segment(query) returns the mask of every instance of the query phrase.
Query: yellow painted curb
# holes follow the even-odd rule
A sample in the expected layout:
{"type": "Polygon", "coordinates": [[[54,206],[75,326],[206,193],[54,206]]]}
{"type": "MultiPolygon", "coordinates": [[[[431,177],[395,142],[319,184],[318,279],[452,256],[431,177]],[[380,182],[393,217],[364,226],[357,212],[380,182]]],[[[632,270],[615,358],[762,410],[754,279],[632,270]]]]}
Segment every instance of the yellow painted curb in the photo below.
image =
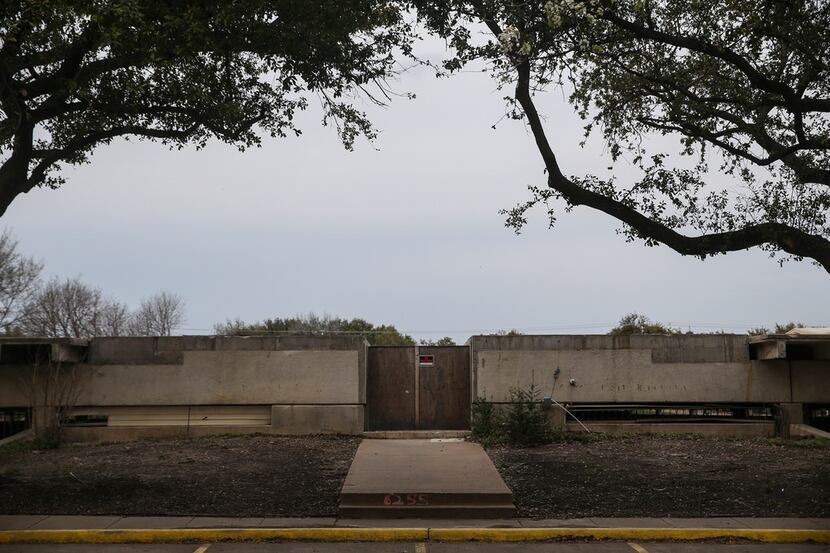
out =
{"type": "Polygon", "coordinates": [[[637,528],[248,528],[226,529],[145,529],[57,530],[22,530],[0,531],[0,543],[156,543],[242,541],[313,541],[326,542],[349,541],[473,541],[496,542],[525,542],[573,539],[634,541],[689,541],[733,538],[772,543],[798,543],[805,542],[830,543],[830,530],[789,529],[637,528]]]}
{"type": "Polygon", "coordinates": [[[288,540],[332,542],[341,541],[422,541],[428,538],[428,530],[424,528],[249,528],[227,529],[194,529],[143,529],[57,530],[34,530],[0,531],[0,543],[170,543],[194,541],[216,542],[223,541],[255,541],[288,540]]]}
{"type": "Polygon", "coordinates": [[[660,541],[664,540],[687,541],[730,538],[737,538],[755,541],[781,543],[794,543],[805,542],[830,543],[830,530],[787,529],[681,528],[488,528],[443,528],[429,530],[430,540],[441,541],[476,541],[499,542],[541,541],[565,539],[622,540],[660,541]]]}

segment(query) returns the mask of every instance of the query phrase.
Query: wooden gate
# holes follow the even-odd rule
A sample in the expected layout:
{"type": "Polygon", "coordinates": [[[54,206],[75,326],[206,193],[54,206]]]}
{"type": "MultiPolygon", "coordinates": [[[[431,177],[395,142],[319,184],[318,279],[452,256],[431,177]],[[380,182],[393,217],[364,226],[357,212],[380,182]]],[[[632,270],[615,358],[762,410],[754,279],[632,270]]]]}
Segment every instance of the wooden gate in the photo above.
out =
{"type": "Polygon", "coordinates": [[[419,346],[387,347],[369,347],[367,362],[367,391],[366,430],[433,430],[468,429],[470,414],[470,361],[469,348],[465,346],[419,346]]]}

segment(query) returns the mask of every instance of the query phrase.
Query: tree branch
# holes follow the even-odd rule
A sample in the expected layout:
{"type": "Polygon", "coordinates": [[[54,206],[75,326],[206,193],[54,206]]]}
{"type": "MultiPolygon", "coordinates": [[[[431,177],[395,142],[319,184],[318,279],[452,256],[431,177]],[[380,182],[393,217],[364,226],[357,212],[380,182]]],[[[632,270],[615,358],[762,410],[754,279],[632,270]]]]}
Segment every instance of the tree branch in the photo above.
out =
{"type": "Polygon", "coordinates": [[[41,183],[50,167],[76,153],[92,147],[98,143],[120,136],[129,135],[163,139],[180,140],[187,140],[200,126],[197,122],[189,127],[180,130],[168,129],[155,129],[132,125],[119,126],[88,134],[71,141],[62,148],[38,152],[37,156],[41,161],[35,166],[27,180],[28,190],[41,183]]]}
{"type": "Polygon", "coordinates": [[[640,25],[620,17],[612,11],[608,10],[600,14],[600,17],[638,37],[657,41],[718,58],[728,63],[743,73],[754,87],[764,91],[782,96],[794,111],[818,111],[825,112],[830,111],[830,100],[822,98],[807,98],[801,97],[790,87],[779,81],[772,80],[756,69],[744,58],[731,50],[692,37],[676,36],[665,32],[640,25]]]}
{"type": "Polygon", "coordinates": [[[581,187],[564,176],[547,138],[540,118],[530,93],[530,63],[526,59],[517,64],[518,78],[515,96],[524,111],[539,150],[549,174],[548,185],[562,195],[569,204],[588,206],[612,216],[634,229],[641,236],[661,243],[684,255],[704,256],[741,250],[769,243],[792,255],[814,259],[830,273],[830,242],[821,236],[811,234],[782,223],[770,222],[747,226],[739,230],[695,236],[686,236],[663,224],[614,199],[581,187]]]}

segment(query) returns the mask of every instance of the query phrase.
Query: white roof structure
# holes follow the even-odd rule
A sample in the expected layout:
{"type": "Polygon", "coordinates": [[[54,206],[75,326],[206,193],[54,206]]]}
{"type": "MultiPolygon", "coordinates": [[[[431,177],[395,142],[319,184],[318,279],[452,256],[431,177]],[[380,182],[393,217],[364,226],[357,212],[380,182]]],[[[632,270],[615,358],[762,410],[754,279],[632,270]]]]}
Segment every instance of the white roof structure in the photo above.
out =
{"type": "Polygon", "coordinates": [[[794,328],[786,333],[787,335],[798,336],[830,336],[830,327],[807,327],[805,328],[794,328]]]}

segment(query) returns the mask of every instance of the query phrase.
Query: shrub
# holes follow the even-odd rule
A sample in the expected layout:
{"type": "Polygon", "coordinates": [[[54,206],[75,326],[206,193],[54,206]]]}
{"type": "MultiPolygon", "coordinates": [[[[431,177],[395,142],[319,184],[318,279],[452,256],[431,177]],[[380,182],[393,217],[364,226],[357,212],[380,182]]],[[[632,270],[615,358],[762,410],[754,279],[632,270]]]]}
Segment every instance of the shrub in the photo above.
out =
{"type": "Polygon", "coordinates": [[[552,431],[547,412],[542,409],[540,402],[540,393],[535,384],[531,384],[527,389],[512,388],[510,392],[511,400],[507,411],[504,417],[504,430],[506,439],[510,444],[527,446],[538,445],[550,441],[552,431]]]}
{"type": "Polygon", "coordinates": [[[502,422],[496,407],[493,403],[484,398],[478,398],[472,403],[471,414],[471,432],[473,437],[486,445],[489,445],[501,441],[502,435],[502,422]]]}

